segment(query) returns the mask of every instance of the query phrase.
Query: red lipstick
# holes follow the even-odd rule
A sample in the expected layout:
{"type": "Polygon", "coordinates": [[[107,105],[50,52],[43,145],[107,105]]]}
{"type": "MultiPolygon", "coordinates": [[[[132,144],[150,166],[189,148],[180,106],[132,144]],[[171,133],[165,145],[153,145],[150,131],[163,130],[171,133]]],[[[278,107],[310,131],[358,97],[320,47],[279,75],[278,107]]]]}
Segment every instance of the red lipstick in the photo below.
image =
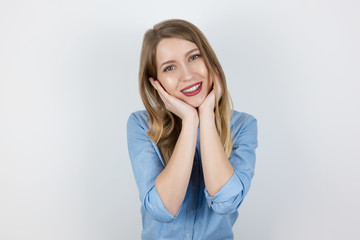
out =
{"type": "Polygon", "coordinates": [[[202,82],[199,82],[197,83],[187,87],[180,91],[184,94],[184,95],[189,97],[197,95],[201,90],[202,88],[202,82]],[[193,87],[197,85],[199,85],[200,83],[200,85],[196,90],[189,92],[183,92],[183,91],[193,87]]]}

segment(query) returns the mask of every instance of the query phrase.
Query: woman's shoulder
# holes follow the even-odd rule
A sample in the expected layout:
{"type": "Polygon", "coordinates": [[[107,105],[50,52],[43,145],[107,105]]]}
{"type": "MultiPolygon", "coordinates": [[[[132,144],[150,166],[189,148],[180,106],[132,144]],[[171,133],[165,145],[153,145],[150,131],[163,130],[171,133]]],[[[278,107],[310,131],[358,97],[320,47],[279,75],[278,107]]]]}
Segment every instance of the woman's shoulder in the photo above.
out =
{"type": "Polygon", "coordinates": [[[251,114],[245,112],[241,112],[234,110],[232,110],[231,119],[231,128],[236,131],[236,130],[240,130],[244,128],[248,125],[252,123],[257,123],[257,119],[251,114]]]}
{"type": "Polygon", "coordinates": [[[133,117],[139,119],[144,119],[146,120],[148,116],[148,114],[146,110],[137,110],[139,111],[135,111],[130,114],[129,118],[133,117]]]}
{"type": "Polygon", "coordinates": [[[248,121],[256,120],[256,118],[251,114],[244,112],[240,112],[236,110],[232,110],[231,119],[231,123],[239,123],[244,122],[244,123],[248,121]]]}
{"type": "Polygon", "coordinates": [[[129,117],[128,120],[128,125],[131,124],[135,124],[139,125],[145,129],[147,130],[149,129],[148,118],[148,114],[146,110],[137,110],[139,111],[132,112],[129,117]]]}

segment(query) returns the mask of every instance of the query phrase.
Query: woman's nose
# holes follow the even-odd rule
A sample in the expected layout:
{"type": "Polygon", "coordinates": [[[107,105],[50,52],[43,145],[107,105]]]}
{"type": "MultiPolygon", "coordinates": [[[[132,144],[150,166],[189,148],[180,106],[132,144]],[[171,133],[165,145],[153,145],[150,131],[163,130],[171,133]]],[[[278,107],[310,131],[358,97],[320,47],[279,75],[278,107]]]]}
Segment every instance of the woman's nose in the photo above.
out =
{"type": "Polygon", "coordinates": [[[190,67],[185,65],[185,66],[182,67],[182,80],[185,81],[191,81],[193,77],[193,73],[191,68],[190,67]]]}

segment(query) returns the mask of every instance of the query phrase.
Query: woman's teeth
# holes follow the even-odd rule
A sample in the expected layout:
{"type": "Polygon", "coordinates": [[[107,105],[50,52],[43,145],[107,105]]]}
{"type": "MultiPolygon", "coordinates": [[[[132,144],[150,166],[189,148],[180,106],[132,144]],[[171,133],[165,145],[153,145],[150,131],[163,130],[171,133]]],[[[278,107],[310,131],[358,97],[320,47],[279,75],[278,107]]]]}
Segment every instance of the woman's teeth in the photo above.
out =
{"type": "Polygon", "coordinates": [[[189,93],[187,92],[192,92],[198,89],[201,83],[198,84],[190,88],[183,91],[181,92],[189,93]]]}

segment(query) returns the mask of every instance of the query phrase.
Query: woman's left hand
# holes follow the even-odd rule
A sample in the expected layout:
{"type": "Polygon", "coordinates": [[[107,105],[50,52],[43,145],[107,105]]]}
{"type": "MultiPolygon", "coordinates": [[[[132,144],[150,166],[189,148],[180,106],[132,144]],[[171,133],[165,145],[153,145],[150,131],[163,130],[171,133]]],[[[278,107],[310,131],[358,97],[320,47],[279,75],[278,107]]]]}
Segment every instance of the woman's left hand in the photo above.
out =
{"type": "MultiPolygon", "coordinates": [[[[199,114],[206,113],[214,113],[215,103],[215,89],[213,86],[213,88],[202,103],[199,107],[198,110],[199,110],[199,114]]],[[[222,84],[219,79],[217,75],[215,75],[215,80],[214,78],[213,84],[216,85],[217,92],[218,96],[218,103],[221,98],[223,94],[224,90],[223,92],[222,84]]]]}

